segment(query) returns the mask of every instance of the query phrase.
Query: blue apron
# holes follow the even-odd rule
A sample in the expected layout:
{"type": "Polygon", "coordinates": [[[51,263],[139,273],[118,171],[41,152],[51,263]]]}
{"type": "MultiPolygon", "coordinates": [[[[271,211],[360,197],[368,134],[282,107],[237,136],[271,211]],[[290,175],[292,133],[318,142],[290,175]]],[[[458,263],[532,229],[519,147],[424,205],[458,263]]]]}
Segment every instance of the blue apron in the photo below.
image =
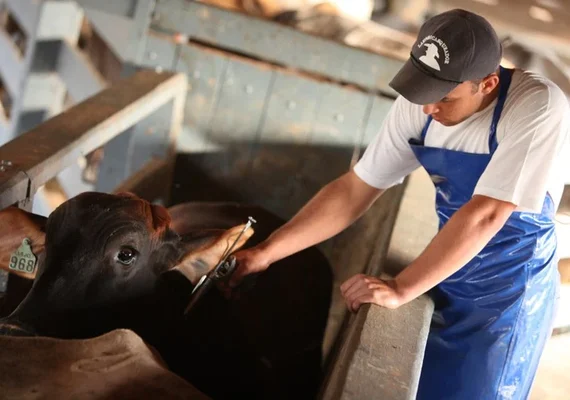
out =
{"type": "MultiPolygon", "coordinates": [[[[555,210],[552,198],[547,194],[540,214],[515,211],[503,227],[477,256],[430,292],[435,303],[435,311],[426,348],[417,398],[423,400],[441,400],[446,399],[463,400],[526,399],[529,393],[542,350],[551,332],[559,281],[557,265],[557,243],[553,219],[555,210]]],[[[459,208],[471,199],[477,183],[497,147],[496,130],[511,81],[511,71],[501,68],[500,77],[500,91],[494,113],[489,135],[490,154],[478,154],[424,146],[424,141],[431,119],[429,118],[422,132],[421,141],[410,139],[410,145],[418,160],[431,176],[436,188],[436,207],[440,229],[459,208]]]]}

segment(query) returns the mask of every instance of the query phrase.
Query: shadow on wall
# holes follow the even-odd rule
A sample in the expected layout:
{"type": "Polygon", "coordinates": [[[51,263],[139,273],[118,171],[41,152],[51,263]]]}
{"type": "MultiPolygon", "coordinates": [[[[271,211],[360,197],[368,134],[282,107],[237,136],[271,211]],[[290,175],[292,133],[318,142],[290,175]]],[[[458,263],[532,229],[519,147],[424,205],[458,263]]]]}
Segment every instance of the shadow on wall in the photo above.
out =
{"type": "Polygon", "coordinates": [[[350,170],[354,148],[317,145],[232,143],[220,152],[190,153],[179,153],[176,162],[176,170],[173,181],[172,202],[195,200],[227,200],[260,204],[285,219],[292,217],[321,187],[350,170]]]}
{"type": "MultiPolygon", "coordinates": [[[[262,144],[237,143],[228,146],[222,151],[203,153],[178,153],[172,186],[171,205],[187,201],[232,201],[260,205],[285,220],[289,219],[313,196],[325,185],[350,169],[354,148],[316,145],[262,144]]],[[[340,284],[357,273],[379,274],[383,269],[394,224],[405,188],[405,183],[390,189],[358,220],[344,231],[317,246],[328,259],[333,270],[333,297],[323,347],[326,363],[333,360],[347,310],[340,293],[340,284]]]]}

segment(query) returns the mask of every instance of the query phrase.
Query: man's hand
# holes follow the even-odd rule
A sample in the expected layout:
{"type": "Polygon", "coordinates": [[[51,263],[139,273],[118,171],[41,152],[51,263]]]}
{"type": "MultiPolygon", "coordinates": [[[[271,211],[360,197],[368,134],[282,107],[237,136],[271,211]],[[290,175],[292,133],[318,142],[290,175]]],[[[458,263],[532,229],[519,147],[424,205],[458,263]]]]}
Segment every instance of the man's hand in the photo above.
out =
{"type": "Polygon", "coordinates": [[[260,245],[247,249],[239,251],[233,254],[236,259],[236,269],[232,274],[229,283],[230,288],[236,287],[246,275],[266,270],[272,262],[269,257],[262,243],[260,245]]]}
{"type": "Polygon", "coordinates": [[[394,309],[404,304],[403,296],[399,293],[395,280],[383,280],[375,277],[362,274],[358,274],[345,281],[340,287],[342,295],[349,310],[355,313],[363,303],[373,303],[387,308],[394,309]]]}

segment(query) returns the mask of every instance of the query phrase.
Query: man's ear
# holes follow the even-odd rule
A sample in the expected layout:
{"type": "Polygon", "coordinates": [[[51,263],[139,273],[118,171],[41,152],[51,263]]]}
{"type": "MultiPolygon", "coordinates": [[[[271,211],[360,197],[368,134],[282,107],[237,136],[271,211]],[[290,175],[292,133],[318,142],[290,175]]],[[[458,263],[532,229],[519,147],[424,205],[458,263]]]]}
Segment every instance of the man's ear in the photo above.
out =
{"type": "Polygon", "coordinates": [[[9,272],[28,279],[34,279],[36,275],[37,267],[39,256],[44,250],[46,217],[30,213],[14,207],[8,207],[0,211],[0,268],[9,272]],[[26,268],[18,269],[10,269],[10,263],[14,264],[12,256],[22,245],[25,238],[29,240],[32,252],[36,259],[35,267],[32,273],[26,272],[26,268]]]}
{"type": "Polygon", "coordinates": [[[483,94],[488,94],[492,92],[499,84],[500,79],[497,73],[493,73],[483,79],[481,85],[481,89],[483,94]]]}
{"type": "MultiPolygon", "coordinates": [[[[183,274],[194,284],[198,282],[200,278],[214,268],[220,260],[222,256],[233,244],[246,224],[243,224],[227,230],[220,230],[216,229],[195,231],[186,233],[182,238],[181,244],[183,251],[183,255],[174,269],[178,270],[183,274]]],[[[233,248],[232,253],[242,247],[253,234],[253,230],[251,227],[243,234],[233,248]]]]}

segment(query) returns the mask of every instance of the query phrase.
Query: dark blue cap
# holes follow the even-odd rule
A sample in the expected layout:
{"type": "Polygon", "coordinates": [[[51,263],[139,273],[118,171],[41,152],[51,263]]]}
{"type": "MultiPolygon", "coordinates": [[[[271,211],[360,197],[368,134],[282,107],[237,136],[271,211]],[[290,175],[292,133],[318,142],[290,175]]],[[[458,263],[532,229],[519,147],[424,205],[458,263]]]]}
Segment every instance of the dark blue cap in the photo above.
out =
{"type": "Polygon", "coordinates": [[[422,25],[417,39],[411,51],[409,59],[390,83],[391,87],[411,102],[418,104],[428,104],[437,102],[443,98],[459,84],[466,81],[481,79],[496,71],[499,67],[502,55],[502,47],[496,32],[487,20],[477,14],[461,9],[455,9],[437,15],[429,19],[422,25]]]}

